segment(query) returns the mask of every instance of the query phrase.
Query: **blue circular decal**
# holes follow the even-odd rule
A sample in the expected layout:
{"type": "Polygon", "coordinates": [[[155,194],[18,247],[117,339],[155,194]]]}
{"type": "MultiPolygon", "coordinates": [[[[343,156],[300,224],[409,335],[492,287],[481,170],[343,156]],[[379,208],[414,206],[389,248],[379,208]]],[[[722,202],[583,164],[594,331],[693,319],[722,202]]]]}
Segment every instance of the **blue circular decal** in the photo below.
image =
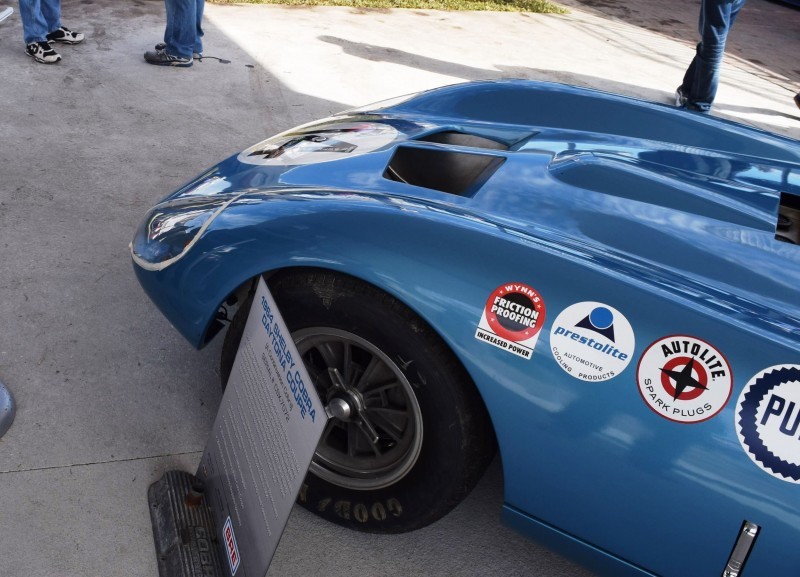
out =
{"type": "Polygon", "coordinates": [[[613,323],[614,317],[611,311],[605,307],[596,307],[590,314],[590,322],[596,329],[603,330],[608,329],[613,323]]]}
{"type": "Polygon", "coordinates": [[[800,365],[777,365],[762,371],[751,379],[741,393],[737,407],[736,416],[737,433],[742,446],[755,464],[774,477],[789,482],[800,483],[800,365]]]}

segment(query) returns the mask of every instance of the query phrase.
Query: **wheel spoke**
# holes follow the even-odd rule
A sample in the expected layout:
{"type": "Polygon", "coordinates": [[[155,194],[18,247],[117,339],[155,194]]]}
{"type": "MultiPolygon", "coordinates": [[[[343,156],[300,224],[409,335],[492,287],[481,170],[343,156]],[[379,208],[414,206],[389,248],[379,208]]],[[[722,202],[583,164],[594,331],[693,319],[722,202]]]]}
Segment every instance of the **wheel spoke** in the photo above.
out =
{"type": "Polygon", "coordinates": [[[362,422],[357,422],[353,423],[349,423],[347,429],[347,455],[354,458],[363,458],[363,451],[371,451],[379,458],[382,454],[380,448],[376,442],[373,443],[367,428],[362,422]]]}
{"type": "Polygon", "coordinates": [[[332,389],[337,390],[346,390],[346,386],[344,382],[344,378],[341,374],[337,368],[328,368],[328,373],[330,380],[332,389]]]}
{"type": "Polygon", "coordinates": [[[393,378],[390,378],[380,383],[374,383],[374,385],[366,389],[361,391],[365,400],[369,405],[369,401],[377,397],[383,402],[385,398],[384,394],[396,389],[401,388],[400,382],[393,378]]]}
{"type": "Polygon", "coordinates": [[[347,427],[347,455],[350,457],[356,457],[358,453],[358,449],[360,434],[360,429],[353,423],[349,423],[347,427]]]}
{"type": "Polygon", "coordinates": [[[405,431],[409,419],[409,415],[407,411],[388,408],[375,408],[370,410],[371,415],[373,419],[380,420],[385,424],[401,434],[405,431]]]}
{"type": "Polygon", "coordinates": [[[370,423],[368,427],[363,419],[358,425],[358,429],[362,434],[364,439],[366,439],[368,446],[374,453],[378,457],[382,456],[382,453],[378,444],[379,436],[370,423]],[[375,437],[371,437],[374,432],[375,437]]]}
{"type": "Polygon", "coordinates": [[[350,342],[343,342],[342,366],[344,383],[348,384],[352,382],[353,374],[352,345],[350,342]]]}
{"type": "Polygon", "coordinates": [[[370,360],[366,368],[365,368],[355,384],[356,389],[361,392],[365,391],[370,384],[370,380],[376,371],[383,366],[382,361],[375,356],[371,356],[370,360]]]}
{"type": "Polygon", "coordinates": [[[340,363],[342,355],[334,350],[334,344],[340,344],[333,341],[327,341],[322,343],[316,344],[314,348],[318,351],[324,362],[328,368],[343,368],[340,363]]]}
{"type": "Polygon", "coordinates": [[[320,440],[320,444],[327,445],[328,443],[328,439],[331,434],[333,430],[337,425],[336,419],[329,419],[324,430],[320,440]]]}
{"type": "MultiPolygon", "coordinates": [[[[405,427],[396,423],[386,416],[380,413],[381,409],[370,410],[370,416],[377,428],[386,435],[396,442],[400,442],[405,431],[405,427]]],[[[405,412],[398,412],[403,418],[403,425],[407,422],[408,418],[405,412]]]]}
{"type": "Polygon", "coordinates": [[[359,415],[360,417],[360,422],[362,425],[366,436],[369,441],[372,445],[376,445],[379,440],[379,436],[377,431],[365,411],[359,415]]]}
{"type": "Polygon", "coordinates": [[[385,416],[396,416],[404,418],[408,418],[408,412],[404,409],[400,409],[389,407],[370,407],[368,410],[372,413],[379,413],[385,416]]]}
{"type": "Polygon", "coordinates": [[[317,391],[324,400],[324,392],[331,386],[329,375],[326,379],[327,372],[319,368],[313,363],[305,363],[306,368],[317,391]]]}

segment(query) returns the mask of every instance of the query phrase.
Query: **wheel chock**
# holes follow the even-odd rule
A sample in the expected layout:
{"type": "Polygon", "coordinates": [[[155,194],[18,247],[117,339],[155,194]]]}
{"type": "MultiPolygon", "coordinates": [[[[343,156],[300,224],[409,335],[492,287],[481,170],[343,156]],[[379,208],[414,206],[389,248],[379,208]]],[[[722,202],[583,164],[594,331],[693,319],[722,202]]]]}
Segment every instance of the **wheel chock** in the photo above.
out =
{"type": "Polygon", "coordinates": [[[181,471],[169,471],[149,487],[148,496],[159,573],[159,577],[225,577],[218,552],[217,534],[211,512],[204,494],[202,484],[194,475],[181,471]]]}

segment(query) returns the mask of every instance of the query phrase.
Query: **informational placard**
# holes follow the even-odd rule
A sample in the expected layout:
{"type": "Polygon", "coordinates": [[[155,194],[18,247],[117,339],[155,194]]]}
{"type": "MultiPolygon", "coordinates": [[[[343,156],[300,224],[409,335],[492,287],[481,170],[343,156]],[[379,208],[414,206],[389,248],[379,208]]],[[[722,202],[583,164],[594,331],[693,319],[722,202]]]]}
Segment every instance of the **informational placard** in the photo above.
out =
{"type": "Polygon", "coordinates": [[[256,292],[235,362],[208,442],[196,476],[203,484],[218,533],[217,537],[224,549],[222,565],[231,577],[263,577],[267,571],[327,420],[326,413],[268,288],[261,278],[256,292]]]}

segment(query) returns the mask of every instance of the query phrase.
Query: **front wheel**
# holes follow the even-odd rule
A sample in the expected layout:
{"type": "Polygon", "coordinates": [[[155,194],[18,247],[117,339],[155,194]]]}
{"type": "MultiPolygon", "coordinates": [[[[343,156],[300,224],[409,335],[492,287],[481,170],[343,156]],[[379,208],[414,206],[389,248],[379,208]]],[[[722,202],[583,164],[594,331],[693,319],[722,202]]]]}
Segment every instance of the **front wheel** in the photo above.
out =
{"type": "MultiPolygon", "coordinates": [[[[373,286],[346,275],[317,270],[285,271],[269,279],[270,289],[320,397],[333,415],[324,432],[297,501],[307,509],[333,522],[359,530],[388,533],[408,531],[433,523],[457,505],[476,484],[494,453],[494,434],[480,396],[460,363],[434,331],[403,304],[373,286]]],[[[228,380],[250,306],[249,300],[243,304],[230,326],[223,346],[221,368],[223,383],[228,380]]]]}

